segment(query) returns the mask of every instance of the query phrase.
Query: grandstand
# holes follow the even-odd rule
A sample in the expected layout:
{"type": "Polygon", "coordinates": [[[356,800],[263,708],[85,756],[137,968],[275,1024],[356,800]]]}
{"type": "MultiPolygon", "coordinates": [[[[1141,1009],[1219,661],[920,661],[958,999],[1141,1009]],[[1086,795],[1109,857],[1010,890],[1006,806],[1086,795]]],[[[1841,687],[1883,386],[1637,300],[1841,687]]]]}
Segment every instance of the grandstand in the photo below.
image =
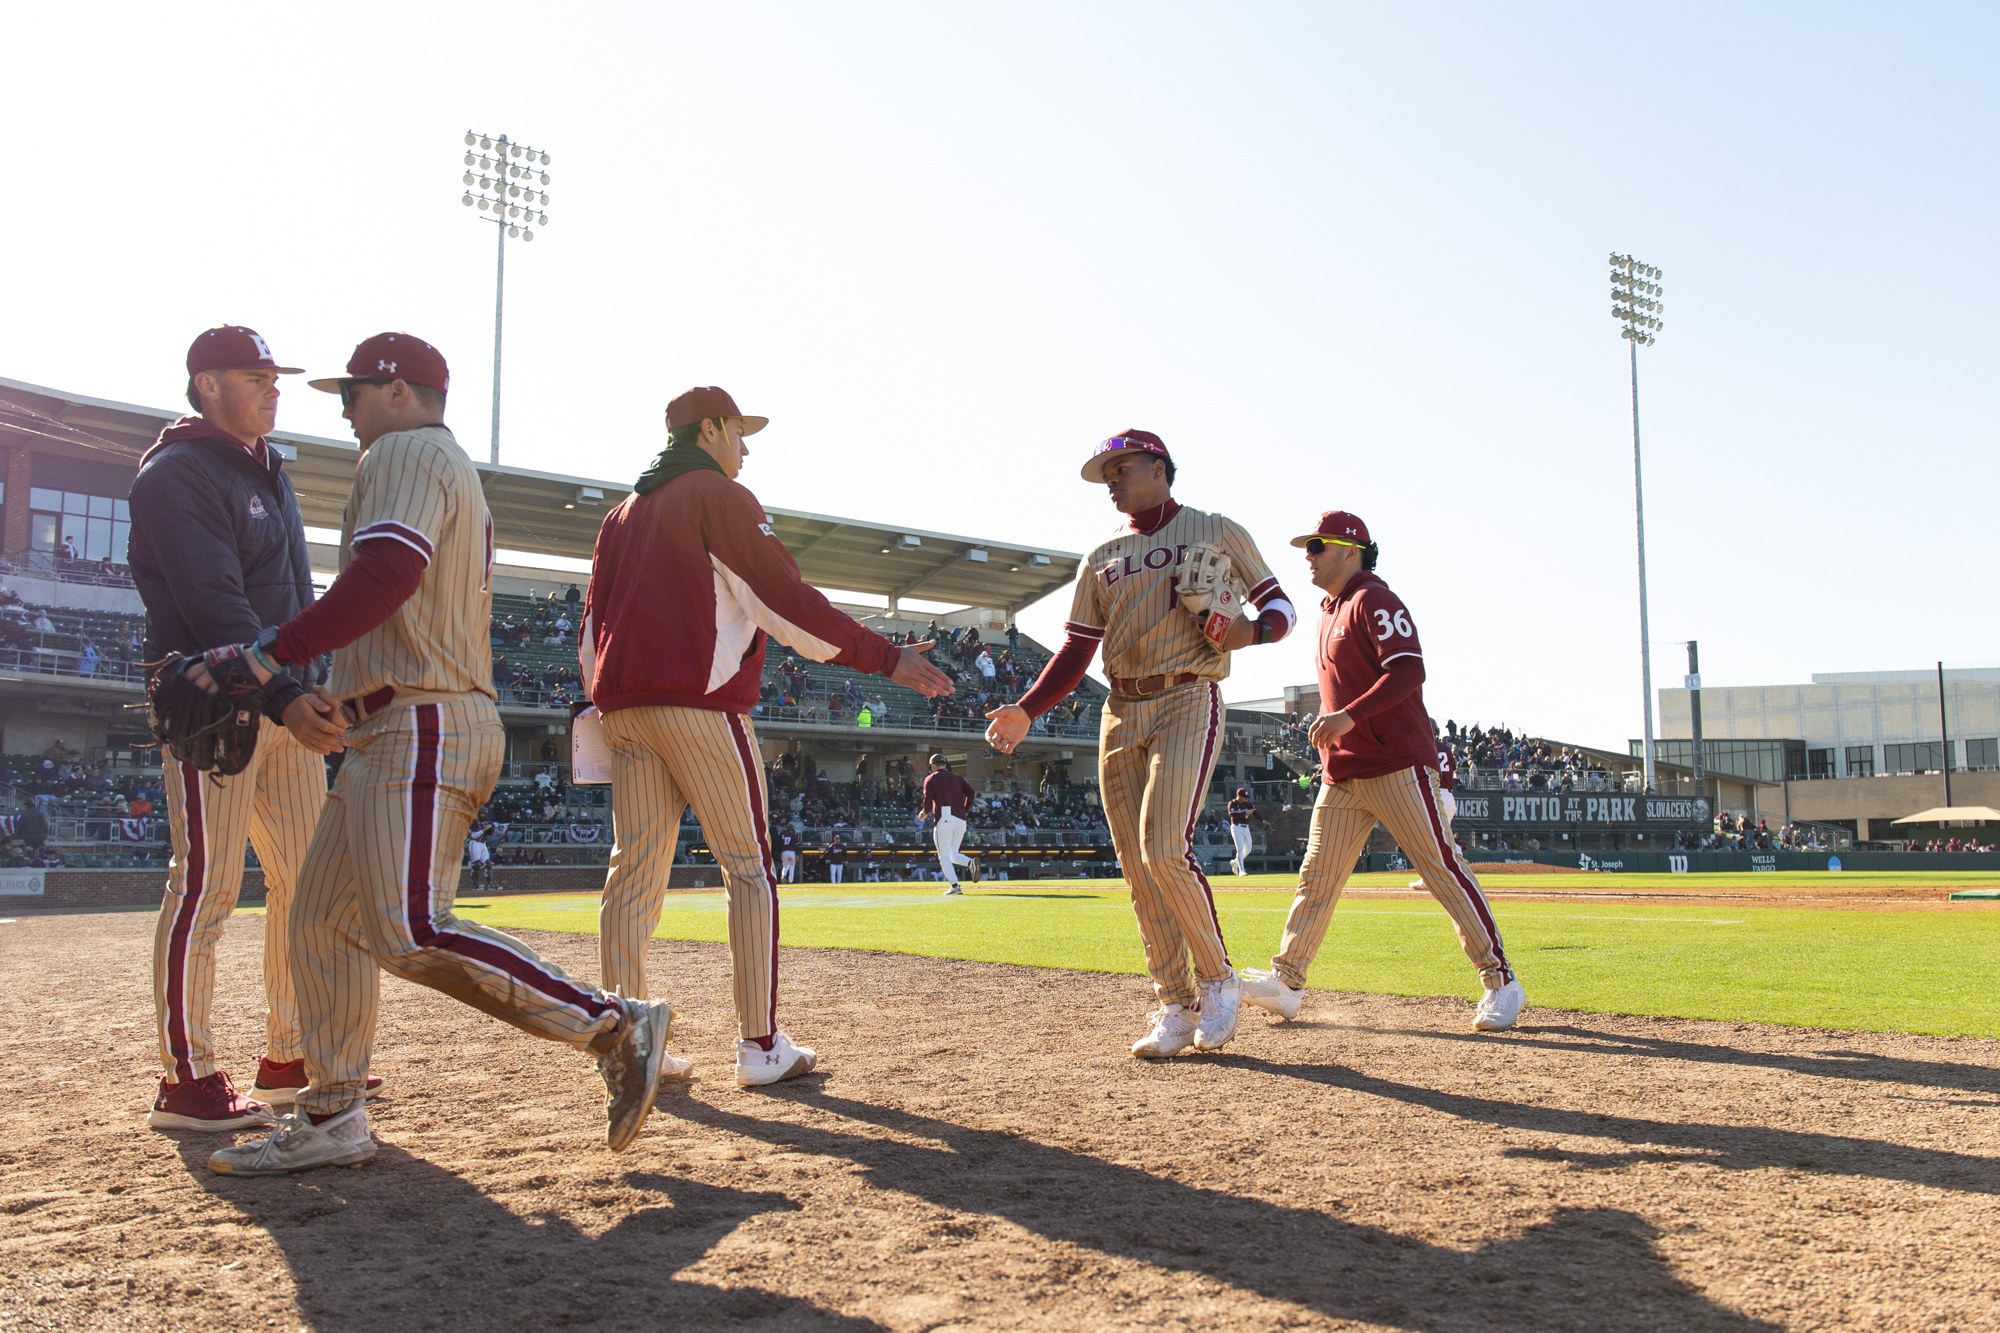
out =
{"type": "MultiPolygon", "coordinates": [[[[755,720],[779,815],[789,814],[815,850],[832,834],[915,865],[927,861],[911,823],[915,792],[889,774],[923,776],[930,753],[945,751],[979,792],[970,843],[1011,874],[1115,871],[1095,796],[1097,733],[1105,688],[1088,680],[1068,709],[1043,717],[1011,757],[985,746],[983,714],[1005,683],[1033,679],[1050,649],[1010,630],[1016,612],[1074,581],[1078,555],[882,522],[774,509],[766,517],[809,581],[879,632],[909,640],[944,635],[934,658],[957,679],[958,693],[939,706],[885,679],[799,659],[788,676],[783,646],[772,644],[755,720]],[[978,669],[973,637],[997,664],[991,682],[978,669]],[[813,790],[787,779],[811,767],[813,790]]],[[[144,608],[123,569],[126,496],[140,456],[180,409],[145,409],[0,378],[0,448],[7,458],[0,523],[0,820],[16,821],[29,802],[42,810],[60,863],[98,868],[162,865],[165,833],[157,751],[146,748],[138,642],[144,608]]],[[[588,559],[602,515],[629,493],[627,484],[490,465],[475,459],[499,542],[492,641],[507,745],[505,770],[488,816],[501,827],[501,865],[602,863],[610,842],[604,789],[570,787],[567,742],[571,705],[585,697],[575,658],[576,612],[564,594],[585,578],[535,564],[546,557],[588,559]]],[[[358,454],[350,443],[279,432],[269,439],[284,456],[309,529],[337,529],[358,454]]],[[[1213,818],[1199,830],[1206,859],[1226,859],[1233,849],[1213,818]]],[[[310,544],[316,577],[331,578],[339,552],[322,539],[310,544]]],[[[704,851],[691,825],[685,853],[699,863],[704,851]]],[[[1217,793],[1238,773],[1233,762],[1218,772],[1217,793]]],[[[0,867],[22,849],[0,840],[0,867]]],[[[1245,741],[1234,733],[1225,758],[1239,757],[1245,741]]]]}

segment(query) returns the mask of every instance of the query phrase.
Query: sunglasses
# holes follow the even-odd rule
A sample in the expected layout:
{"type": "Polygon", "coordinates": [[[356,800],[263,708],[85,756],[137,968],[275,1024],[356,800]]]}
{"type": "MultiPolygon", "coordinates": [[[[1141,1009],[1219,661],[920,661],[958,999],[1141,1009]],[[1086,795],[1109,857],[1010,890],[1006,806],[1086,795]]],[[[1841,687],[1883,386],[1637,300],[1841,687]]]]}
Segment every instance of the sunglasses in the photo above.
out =
{"type": "Polygon", "coordinates": [[[358,385],[385,385],[395,382],[391,379],[375,377],[376,378],[356,378],[344,380],[341,384],[339,394],[343,409],[351,408],[353,400],[353,390],[358,385]]]}
{"type": "Polygon", "coordinates": [[[1155,456],[1160,456],[1159,446],[1147,441],[1129,439],[1125,437],[1114,437],[1101,442],[1095,450],[1093,456],[1121,450],[1130,449],[1146,452],[1155,456]]]}
{"type": "Polygon", "coordinates": [[[1331,540],[1314,537],[1306,542],[1304,548],[1309,555],[1316,556],[1322,554],[1329,545],[1338,545],[1352,547],[1357,547],[1358,543],[1335,540],[1331,540]]]}

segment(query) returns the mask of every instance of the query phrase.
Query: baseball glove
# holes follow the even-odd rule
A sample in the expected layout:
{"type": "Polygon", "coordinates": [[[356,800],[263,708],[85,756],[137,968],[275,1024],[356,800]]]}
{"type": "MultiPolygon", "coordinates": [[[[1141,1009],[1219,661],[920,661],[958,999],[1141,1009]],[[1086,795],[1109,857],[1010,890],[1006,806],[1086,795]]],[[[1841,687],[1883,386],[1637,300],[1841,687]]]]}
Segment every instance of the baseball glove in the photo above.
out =
{"type": "Polygon", "coordinates": [[[242,772],[251,762],[259,732],[265,695],[241,650],[232,647],[170,661],[154,675],[149,695],[149,722],[155,741],[167,749],[176,760],[228,777],[242,772]],[[188,667],[202,662],[220,690],[212,695],[187,676],[188,667]]]}
{"type": "Polygon", "coordinates": [[[1181,604],[1199,623],[1205,638],[1219,647],[1232,624],[1241,613],[1243,602],[1242,590],[1232,576],[1231,556],[1219,549],[1201,542],[1189,546],[1183,554],[1178,570],[1178,591],[1181,604]]]}

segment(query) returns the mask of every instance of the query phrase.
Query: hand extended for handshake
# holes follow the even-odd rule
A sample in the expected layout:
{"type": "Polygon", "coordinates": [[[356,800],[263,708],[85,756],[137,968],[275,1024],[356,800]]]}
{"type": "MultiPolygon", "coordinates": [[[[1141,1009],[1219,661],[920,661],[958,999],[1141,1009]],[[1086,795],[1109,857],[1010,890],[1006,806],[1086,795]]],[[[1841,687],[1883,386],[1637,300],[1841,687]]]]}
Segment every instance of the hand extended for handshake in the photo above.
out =
{"type": "MultiPolygon", "coordinates": [[[[344,749],[345,724],[341,718],[338,702],[320,685],[307,683],[308,693],[295,698],[283,711],[281,722],[300,744],[315,754],[323,755],[344,749]]],[[[186,670],[187,679],[211,695],[220,693],[221,687],[210,667],[222,654],[241,660],[261,687],[278,673],[278,667],[255,644],[215,649],[188,663],[186,670]]]]}

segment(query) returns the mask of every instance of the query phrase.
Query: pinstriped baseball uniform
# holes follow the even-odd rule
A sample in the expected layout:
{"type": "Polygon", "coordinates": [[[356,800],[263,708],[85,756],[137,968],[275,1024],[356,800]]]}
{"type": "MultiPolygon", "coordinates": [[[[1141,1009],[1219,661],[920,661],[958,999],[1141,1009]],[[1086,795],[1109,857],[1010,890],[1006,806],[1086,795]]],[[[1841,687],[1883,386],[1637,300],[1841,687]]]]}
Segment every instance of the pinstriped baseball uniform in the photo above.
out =
{"type": "Polygon", "coordinates": [[[1179,506],[1150,534],[1123,530],[1091,550],[1079,575],[1066,633],[1081,639],[1101,639],[1113,691],[1101,720],[1100,779],[1105,814],[1130,891],[1151,979],[1161,1003],[1195,1006],[1197,982],[1224,979],[1231,969],[1208,882],[1190,845],[1217,756],[1224,713],[1218,682],[1229,675],[1229,654],[1216,649],[1179,602],[1175,568],[1189,545],[1204,542],[1226,552],[1252,604],[1272,595],[1277,580],[1242,527],[1218,514],[1179,506]],[[1119,682],[1188,674],[1198,677],[1193,683],[1156,685],[1145,697],[1122,693],[1119,682]]]}
{"type": "Polygon", "coordinates": [[[625,888],[604,894],[600,912],[600,947],[604,985],[647,999],[644,952],[659,918],[668,883],[665,875],[632,876],[632,867],[671,864],[678,830],[678,811],[692,805],[705,841],[730,885],[761,886],[755,891],[728,894],[728,933],[731,944],[733,996],[742,1038],[760,1038],[776,1030],[778,911],[768,833],[767,790],[752,723],[744,714],[690,708],[639,708],[616,711],[603,718],[604,736],[614,764],[613,803],[617,834],[610,871],[625,888]]]}
{"type": "Polygon", "coordinates": [[[1351,778],[1323,785],[1314,807],[1307,851],[1300,868],[1300,885],[1285,924],[1280,950],[1273,958],[1273,969],[1288,987],[1300,988],[1324,938],[1344,887],[1376,821],[1382,822],[1452,920],[1461,945],[1488,990],[1497,989],[1513,979],[1496,925],[1474,875],[1452,837],[1442,804],[1437,771],[1427,767],[1409,767],[1383,776],[1351,778]]]}
{"type": "Polygon", "coordinates": [[[808,657],[885,675],[895,670],[901,651],[841,612],[803,582],[796,563],[766,521],[761,502],[698,449],[671,447],[630,496],[605,517],[596,544],[578,656],[611,749],[616,840],[599,910],[603,985],[631,996],[646,994],[645,954],[667,887],[682,803],[692,804],[722,873],[728,904],[733,987],[741,1039],[761,1042],[777,1035],[779,909],[762,764],[748,714],[757,699],[767,637],[776,637],[808,657]]]}
{"type": "Polygon", "coordinates": [[[1355,726],[1322,748],[1324,784],[1314,806],[1308,849],[1274,969],[1288,987],[1302,987],[1363,843],[1377,820],[1383,823],[1451,918],[1462,946],[1489,992],[1514,980],[1497,928],[1475,877],[1452,838],[1437,764],[1438,749],[1421,696],[1423,648],[1408,609],[1376,574],[1363,570],[1323,602],[1316,661],[1323,710],[1347,712],[1355,726]]]}
{"type": "Polygon", "coordinates": [[[452,911],[462,848],[471,821],[497,781],[506,743],[490,678],[491,523],[476,472],[447,429],[435,426],[383,435],[364,451],[347,507],[343,536],[343,568],[360,541],[393,540],[421,553],[426,563],[416,590],[387,620],[335,654],[332,687],[356,721],[347,735],[348,750],[307,855],[290,926],[309,1089],[298,1098],[301,1110],[322,1115],[339,1111],[362,1092],[375,1027],[379,969],[443,992],[535,1035],[582,1046],[617,1027],[620,1013],[612,998],[579,983],[512,936],[457,918],[452,911]]]}
{"type": "Polygon", "coordinates": [[[244,872],[243,850],[246,838],[255,848],[267,882],[263,964],[267,1002],[266,1059],[283,1064],[301,1058],[299,1021],[286,932],[298,873],[327,794],[325,761],[299,743],[284,726],[264,718],[250,765],[241,774],[222,778],[165,755],[164,771],[172,844],[167,890],[156,925],[154,973],[161,1056],[175,1083],[208,1077],[217,1067],[209,1026],[215,978],[214,948],[238,898],[244,872]]]}

